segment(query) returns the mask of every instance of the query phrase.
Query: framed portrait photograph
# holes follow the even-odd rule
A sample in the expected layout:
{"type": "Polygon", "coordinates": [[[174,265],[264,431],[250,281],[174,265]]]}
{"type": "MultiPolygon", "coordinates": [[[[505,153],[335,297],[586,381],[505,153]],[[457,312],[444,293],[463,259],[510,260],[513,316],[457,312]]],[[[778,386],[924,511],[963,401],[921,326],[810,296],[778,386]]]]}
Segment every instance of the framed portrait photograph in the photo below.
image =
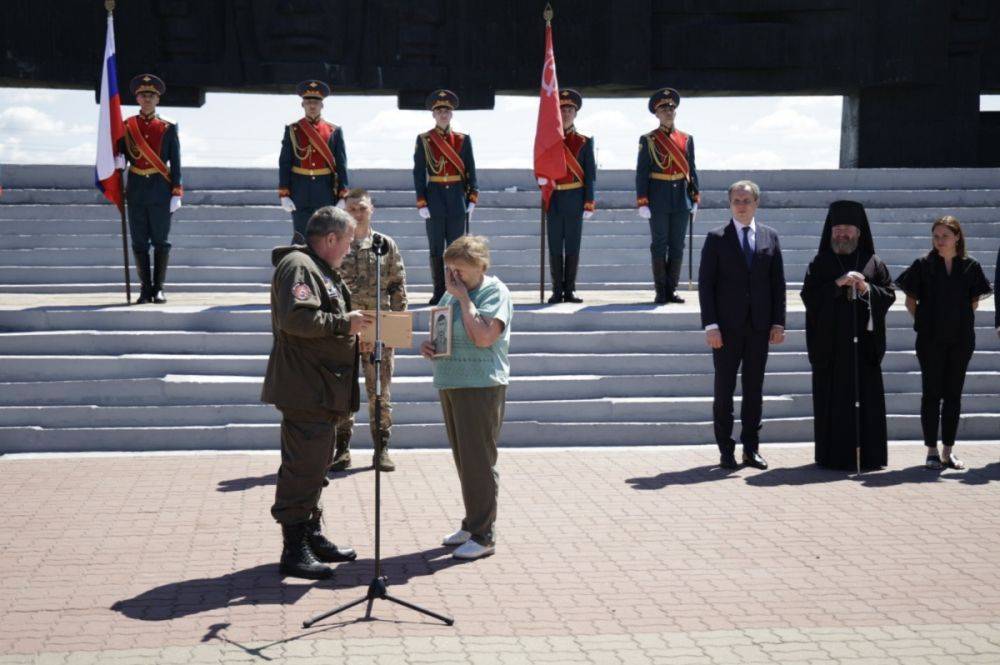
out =
{"type": "Polygon", "coordinates": [[[453,316],[451,307],[437,307],[431,309],[430,316],[430,338],[436,348],[433,358],[450,357],[452,349],[452,320],[453,316]]]}

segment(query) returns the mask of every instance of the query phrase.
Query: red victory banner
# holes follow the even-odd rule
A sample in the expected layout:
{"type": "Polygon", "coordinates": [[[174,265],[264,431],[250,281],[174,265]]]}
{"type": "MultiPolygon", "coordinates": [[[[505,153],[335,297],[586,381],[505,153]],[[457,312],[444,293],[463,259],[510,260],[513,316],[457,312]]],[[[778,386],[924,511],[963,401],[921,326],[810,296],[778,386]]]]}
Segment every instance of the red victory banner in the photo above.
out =
{"type": "Polygon", "coordinates": [[[534,170],[536,178],[540,180],[544,178],[547,182],[541,186],[543,203],[543,208],[547,209],[549,200],[557,179],[563,178],[567,172],[567,165],[564,146],[564,133],[559,105],[559,91],[552,35],[551,19],[554,13],[548,5],[543,16],[546,21],[544,62],[542,70],[539,108],[534,147],[534,170]]]}

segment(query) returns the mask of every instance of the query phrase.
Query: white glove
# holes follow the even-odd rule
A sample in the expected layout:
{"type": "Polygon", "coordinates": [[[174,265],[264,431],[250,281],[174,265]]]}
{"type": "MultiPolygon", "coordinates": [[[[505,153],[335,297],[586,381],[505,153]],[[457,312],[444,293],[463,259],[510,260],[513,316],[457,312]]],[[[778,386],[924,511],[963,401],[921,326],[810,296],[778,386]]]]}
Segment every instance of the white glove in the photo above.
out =
{"type": "Polygon", "coordinates": [[[346,204],[344,199],[339,199],[336,205],[336,208],[343,209],[341,210],[346,209],[346,204]]]}
{"type": "Polygon", "coordinates": [[[466,209],[466,213],[471,216],[476,206],[476,204],[471,202],[469,202],[466,209]]]}
{"type": "Polygon", "coordinates": [[[548,184],[548,179],[544,177],[541,177],[537,178],[537,184],[540,186],[544,186],[548,184]]]}
{"type": "Polygon", "coordinates": [[[640,206],[638,209],[638,215],[642,218],[647,220],[651,218],[651,209],[647,206],[640,206]]]}
{"type": "Polygon", "coordinates": [[[692,204],[691,213],[692,215],[696,214],[698,209],[698,203],[694,203],[692,204]]]}
{"type": "Polygon", "coordinates": [[[294,203],[290,197],[285,196],[280,198],[280,205],[285,211],[290,213],[295,211],[296,207],[294,203]]]}
{"type": "Polygon", "coordinates": [[[592,218],[594,214],[594,211],[586,210],[583,213],[583,218],[584,220],[588,220],[592,218]]]}
{"type": "Polygon", "coordinates": [[[428,207],[425,206],[418,208],[418,213],[421,218],[426,220],[430,218],[430,212],[428,207]]]}
{"type": "Polygon", "coordinates": [[[173,213],[182,206],[182,201],[180,196],[171,196],[169,210],[171,214],[173,213]]]}
{"type": "Polygon", "coordinates": [[[120,155],[115,156],[115,168],[118,170],[125,170],[127,166],[126,157],[122,154],[118,154],[120,155]]]}

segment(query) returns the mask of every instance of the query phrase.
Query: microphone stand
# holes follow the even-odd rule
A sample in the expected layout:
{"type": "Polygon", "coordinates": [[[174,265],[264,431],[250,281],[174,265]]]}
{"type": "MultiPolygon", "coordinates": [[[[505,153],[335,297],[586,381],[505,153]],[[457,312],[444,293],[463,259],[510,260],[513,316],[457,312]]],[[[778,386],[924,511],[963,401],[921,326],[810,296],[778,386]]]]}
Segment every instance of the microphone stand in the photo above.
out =
{"type": "Polygon", "coordinates": [[[372,620],[373,603],[377,599],[386,600],[439,620],[449,626],[454,624],[454,619],[442,615],[390,595],[387,590],[389,585],[388,577],[382,575],[380,539],[381,521],[381,474],[379,464],[384,445],[381,423],[382,400],[381,369],[383,346],[381,335],[381,259],[388,251],[388,245],[380,234],[373,233],[372,250],[376,258],[375,266],[376,278],[375,339],[373,357],[374,372],[376,381],[374,412],[376,437],[374,441],[375,451],[375,528],[374,533],[375,553],[374,557],[375,567],[374,576],[369,584],[366,595],[348,603],[303,622],[303,628],[308,628],[320,621],[363,603],[367,602],[364,620],[372,620]]]}

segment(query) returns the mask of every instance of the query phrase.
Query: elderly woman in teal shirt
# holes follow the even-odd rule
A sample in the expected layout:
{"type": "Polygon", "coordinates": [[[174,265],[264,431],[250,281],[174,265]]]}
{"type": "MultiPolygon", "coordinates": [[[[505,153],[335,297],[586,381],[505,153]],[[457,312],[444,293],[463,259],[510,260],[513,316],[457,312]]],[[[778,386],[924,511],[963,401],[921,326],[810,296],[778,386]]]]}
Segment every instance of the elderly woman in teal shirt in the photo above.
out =
{"type": "Polygon", "coordinates": [[[506,391],[509,380],[508,352],[513,308],[509,290],[497,277],[485,275],[491,263],[487,241],[482,236],[463,236],[450,245],[444,253],[446,292],[437,306],[452,307],[452,348],[449,356],[434,358],[435,348],[433,340],[426,340],[421,347],[421,355],[433,361],[434,386],[439,392],[446,429],[459,477],[465,508],[465,516],[458,530],[444,538],[443,545],[458,546],[452,556],[461,559],[475,559],[494,554],[498,488],[497,459],[497,444],[504,416],[506,391]]]}

